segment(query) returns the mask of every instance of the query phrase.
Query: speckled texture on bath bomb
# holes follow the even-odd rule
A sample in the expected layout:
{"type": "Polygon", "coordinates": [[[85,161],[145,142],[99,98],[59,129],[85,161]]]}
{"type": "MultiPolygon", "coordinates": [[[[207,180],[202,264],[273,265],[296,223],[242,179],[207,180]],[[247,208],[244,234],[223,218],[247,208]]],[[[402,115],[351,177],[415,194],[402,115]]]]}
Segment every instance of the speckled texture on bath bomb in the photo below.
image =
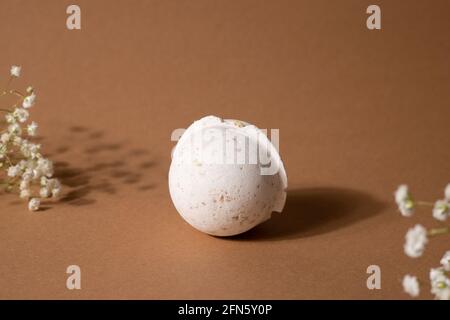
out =
{"type": "Polygon", "coordinates": [[[169,174],[169,189],[172,200],[178,212],[193,227],[203,232],[217,236],[229,236],[242,233],[269,219],[273,211],[281,212],[284,206],[286,198],[287,178],[282,162],[276,150],[267,138],[258,128],[245,122],[234,120],[225,120],[212,116],[208,116],[196,121],[185,131],[174,149],[169,174]],[[261,166],[259,162],[250,162],[248,153],[250,149],[244,140],[255,141],[259,148],[270,152],[272,161],[276,161],[278,170],[274,174],[266,175],[261,174],[261,166]],[[198,137],[201,132],[203,142],[200,146],[192,142],[194,137],[198,137]],[[235,160],[240,156],[245,156],[239,161],[235,160]],[[258,133],[259,140],[254,140],[258,133]],[[213,161],[220,158],[224,161],[213,161]]]}

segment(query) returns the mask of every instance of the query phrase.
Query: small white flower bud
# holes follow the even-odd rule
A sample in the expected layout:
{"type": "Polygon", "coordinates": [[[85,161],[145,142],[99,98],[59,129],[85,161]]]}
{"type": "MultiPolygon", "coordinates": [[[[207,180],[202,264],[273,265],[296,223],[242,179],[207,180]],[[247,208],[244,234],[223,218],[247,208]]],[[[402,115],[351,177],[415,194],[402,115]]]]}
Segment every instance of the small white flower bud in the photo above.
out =
{"type": "Polygon", "coordinates": [[[21,68],[20,66],[12,65],[10,71],[10,75],[13,77],[19,77],[21,72],[21,68]]]}
{"type": "Polygon", "coordinates": [[[32,198],[32,200],[31,198],[28,204],[28,209],[31,211],[35,211],[39,210],[40,204],[40,199],[36,198],[32,198]]]}

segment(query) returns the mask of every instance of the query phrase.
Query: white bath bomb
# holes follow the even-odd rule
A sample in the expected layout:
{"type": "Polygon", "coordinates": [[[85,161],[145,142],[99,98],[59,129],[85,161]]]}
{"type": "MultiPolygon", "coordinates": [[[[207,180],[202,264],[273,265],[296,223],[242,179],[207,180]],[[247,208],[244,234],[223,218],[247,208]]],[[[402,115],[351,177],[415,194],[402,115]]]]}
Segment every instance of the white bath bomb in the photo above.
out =
{"type": "Polygon", "coordinates": [[[282,212],[286,199],[287,178],[284,167],[277,150],[264,133],[253,125],[238,120],[225,120],[212,116],[207,116],[193,123],[182,135],[173,151],[169,175],[169,189],[172,200],[177,210],[184,219],[195,228],[203,232],[217,236],[229,236],[242,233],[267,220],[271,217],[272,212],[282,212]]]}

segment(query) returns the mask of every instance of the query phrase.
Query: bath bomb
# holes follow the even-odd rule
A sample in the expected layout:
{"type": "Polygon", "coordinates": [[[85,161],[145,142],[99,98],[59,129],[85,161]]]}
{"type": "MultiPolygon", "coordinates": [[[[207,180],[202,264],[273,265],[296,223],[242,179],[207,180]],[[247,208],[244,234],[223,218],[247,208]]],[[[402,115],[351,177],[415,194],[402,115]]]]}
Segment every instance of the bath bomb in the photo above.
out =
{"type": "Polygon", "coordinates": [[[175,207],[184,220],[197,229],[205,233],[216,236],[230,236],[242,233],[269,219],[273,212],[282,212],[286,199],[287,176],[278,151],[264,132],[255,126],[243,121],[223,119],[213,116],[207,116],[191,124],[184,132],[174,148],[172,154],[172,160],[169,172],[169,188],[171,197],[175,207]]]}

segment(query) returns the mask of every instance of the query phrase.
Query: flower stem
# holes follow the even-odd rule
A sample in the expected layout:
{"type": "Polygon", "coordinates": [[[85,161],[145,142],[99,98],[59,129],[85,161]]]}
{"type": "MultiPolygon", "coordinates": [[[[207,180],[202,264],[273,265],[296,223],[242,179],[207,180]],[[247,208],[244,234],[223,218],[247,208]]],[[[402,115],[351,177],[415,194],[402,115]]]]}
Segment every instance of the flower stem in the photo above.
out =
{"type": "Polygon", "coordinates": [[[11,90],[9,91],[12,95],[13,94],[22,98],[23,98],[26,96],[24,95],[20,92],[16,90],[11,90]]]}
{"type": "Polygon", "coordinates": [[[17,96],[22,98],[26,98],[24,97],[26,96],[17,90],[3,90],[0,95],[1,96],[3,96],[9,94],[17,96]]]}
{"type": "Polygon", "coordinates": [[[430,229],[428,232],[428,236],[430,236],[430,237],[439,235],[446,234],[450,232],[450,227],[448,226],[446,227],[430,229]]]}
{"type": "Polygon", "coordinates": [[[13,76],[10,76],[6,85],[6,89],[8,89],[13,79],[13,76]]]}
{"type": "Polygon", "coordinates": [[[5,159],[6,159],[9,165],[9,166],[13,166],[11,159],[6,155],[5,154],[5,159]]]}
{"type": "Polygon", "coordinates": [[[434,206],[434,203],[425,201],[417,201],[415,202],[417,205],[430,206],[434,206]]]}

